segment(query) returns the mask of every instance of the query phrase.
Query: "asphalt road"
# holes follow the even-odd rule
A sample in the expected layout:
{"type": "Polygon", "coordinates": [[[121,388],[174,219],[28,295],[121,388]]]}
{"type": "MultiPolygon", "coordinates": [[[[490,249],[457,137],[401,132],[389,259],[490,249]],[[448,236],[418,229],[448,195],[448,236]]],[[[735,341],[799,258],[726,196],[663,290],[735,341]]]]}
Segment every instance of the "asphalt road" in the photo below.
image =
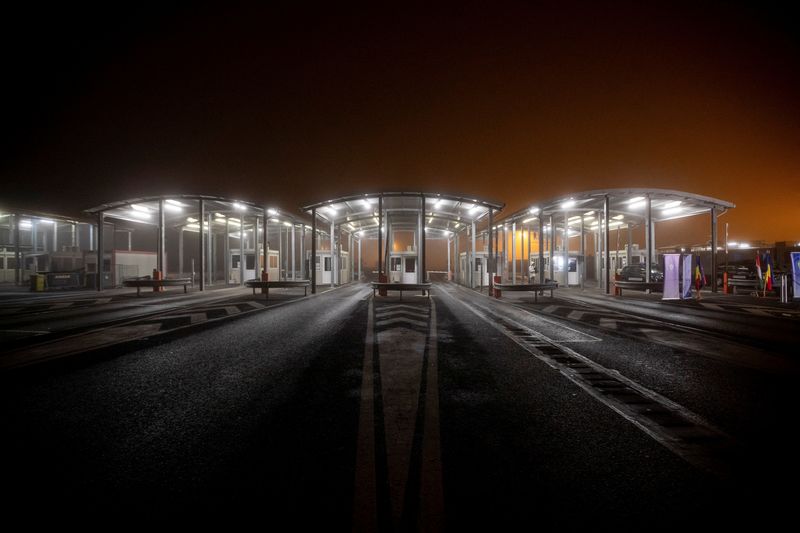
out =
{"type": "MultiPolygon", "coordinates": [[[[7,515],[34,522],[102,522],[110,516],[155,524],[170,519],[185,521],[255,521],[266,529],[395,530],[656,529],[755,524],[763,530],[790,514],[792,493],[779,485],[796,479],[800,469],[792,445],[797,365],[782,340],[774,347],[737,336],[721,339],[719,327],[685,329],[677,318],[658,323],[654,303],[638,314],[590,301],[556,300],[498,302],[449,284],[437,285],[430,299],[408,294],[375,298],[365,285],[347,286],[308,298],[278,300],[274,308],[261,308],[97,348],[90,357],[68,357],[67,363],[0,372],[3,473],[8,493],[3,504],[7,515]]],[[[692,321],[714,322],[723,309],[688,309],[692,321]]],[[[754,315],[748,327],[769,327],[777,318],[754,315]]],[[[785,318],[775,329],[788,332],[797,319],[785,318]]],[[[237,293],[235,302],[244,310],[247,298],[237,293]]],[[[662,309],[663,313],[682,314],[675,306],[662,309]]]]}

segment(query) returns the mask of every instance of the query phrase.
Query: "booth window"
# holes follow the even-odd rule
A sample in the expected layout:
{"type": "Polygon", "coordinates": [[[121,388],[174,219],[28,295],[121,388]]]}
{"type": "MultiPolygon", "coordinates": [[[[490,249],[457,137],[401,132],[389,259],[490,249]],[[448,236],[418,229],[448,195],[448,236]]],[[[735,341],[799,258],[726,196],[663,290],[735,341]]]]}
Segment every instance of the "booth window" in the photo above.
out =
{"type": "Polygon", "coordinates": [[[399,257],[391,257],[390,259],[391,263],[391,267],[390,270],[393,271],[400,271],[401,269],[401,258],[399,257]]]}
{"type": "Polygon", "coordinates": [[[414,273],[416,270],[416,258],[406,258],[405,271],[407,273],[414,273]]]}
{"type": "Polygon", "coordinates": [[[272,268],[277,268],[278,266],[278,257],[275,255],[270,255],[269,258],[269,267],[272,268]]]}
{"type": "Polygon", "coordinates": [[[331,257],[325,257],[324,267],[324,271],[328,272],[331,271],[331,257]]]}
{"type": "Polygon", "coordinates": [[[246,269],[249,270],[253,270],[255,267],[255,255],[251,254],[247,254],[245,255],[246,263],[246,269]]]}

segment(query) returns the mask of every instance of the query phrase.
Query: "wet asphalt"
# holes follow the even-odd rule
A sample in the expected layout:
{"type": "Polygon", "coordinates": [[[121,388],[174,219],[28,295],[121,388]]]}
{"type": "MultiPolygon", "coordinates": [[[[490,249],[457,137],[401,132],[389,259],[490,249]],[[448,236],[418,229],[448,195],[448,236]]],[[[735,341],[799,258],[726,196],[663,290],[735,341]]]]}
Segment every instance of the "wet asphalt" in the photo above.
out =
{"type": "MultiPolygon", "coordinates": [[[[153,524],[163,521],[256,521],[267,529],[312,527],[329,531],[351,530],[364,344],[370,289],[354,285],[242,317],[112,348],[72,363],[0,376],[4,436],[0,444],[6,485],[13,488],[4,504],[10,515],[37,521],[97,522],[112,517],[153,524]]],[[[731,435],[737,441],[733,479],[721,479],[688,463],[473,313],[463,303],[484,305],[485,299],[447,284],[433,290],[437,321],[444,520],[447,530],[614,529],[665,529],[751,523],[766,527],[787,513],[788,497],[776,485],[800,472],[791,446],[795,374],[748,367],[572,322],[562,323],[600,340],[571,344],[571,348],[694,411],[731,435]]],[[[561,322],[554,320],[547,333],[557,336],[561,322]]],[[[530,306],[520,313],[538,313],[530,306]]]]}

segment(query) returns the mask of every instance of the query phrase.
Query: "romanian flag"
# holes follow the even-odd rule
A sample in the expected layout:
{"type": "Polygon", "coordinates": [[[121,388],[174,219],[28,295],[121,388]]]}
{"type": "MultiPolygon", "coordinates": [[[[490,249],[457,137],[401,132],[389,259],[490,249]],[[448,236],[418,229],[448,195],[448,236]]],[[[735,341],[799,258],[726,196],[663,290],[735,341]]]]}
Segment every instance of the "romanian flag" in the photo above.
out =
{"type": "Polygon", "coordinates": [[[755,262],[759,287],[759,289],[763,288],[763,284],[764,280],[761,265],[760,258],[760,254],[757,253],[756,256],[755,262]]]}
{"type": "Polygon", "coordinates": [[[706,280],[702,263],[699,256],[698,256],[696,265],[695,270],[695,287],[697,291],[701,291],[699,290],[706,285],[706,280]]]}
{"type": "Polygon", "coordinates": [[[764,282],[765,284],[766,290],[772,290],[774,281],[773,277],[772,268],[772,264],[771,255],[768,253],[765,257],[766,269],[764,282]]]}

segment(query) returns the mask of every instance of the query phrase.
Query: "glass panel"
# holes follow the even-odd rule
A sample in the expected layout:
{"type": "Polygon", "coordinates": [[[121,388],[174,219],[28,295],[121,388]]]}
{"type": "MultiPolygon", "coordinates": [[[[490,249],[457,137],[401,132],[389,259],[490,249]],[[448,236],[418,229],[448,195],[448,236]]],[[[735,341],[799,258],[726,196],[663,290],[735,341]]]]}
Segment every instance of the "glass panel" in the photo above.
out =
{"type": "Polygon", "coordinates": [[[408,273],[414,273],[416,270],[416,258],[406,258],[405,272],[408,273]]]}
{"type": "Polygon", "coordinates": [[[255,256],[252,254],[246,254],[245,259],[246,259],[246,263],[245,268],[248,270],[253,270],[255,267],[255,256]]]}
{"type": "Polygon", "coordinates": [[[331,257],[325,257],[324,267],[324,271],[328,272],[331,271],[331,257]]]}

